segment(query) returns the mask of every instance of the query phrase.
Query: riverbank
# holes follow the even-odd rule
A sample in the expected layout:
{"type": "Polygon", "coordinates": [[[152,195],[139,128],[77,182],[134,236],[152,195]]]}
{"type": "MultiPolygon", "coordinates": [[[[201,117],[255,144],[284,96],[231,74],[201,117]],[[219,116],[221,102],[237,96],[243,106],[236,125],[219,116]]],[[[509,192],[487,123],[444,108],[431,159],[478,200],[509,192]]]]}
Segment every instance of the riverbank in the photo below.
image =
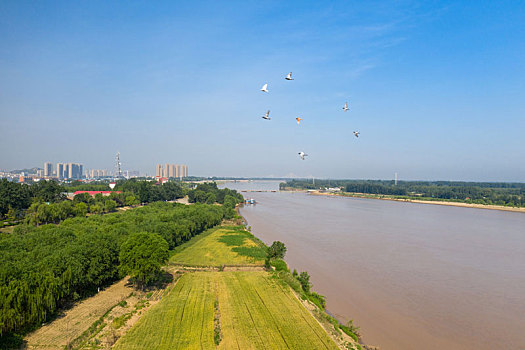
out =
{"type": "Polygon", "coordinates": [[[239,209],[255,235],[267,244],[277,240],[282,241],[288,248],[286,260],[292,268],[308,271],[315,290],[326,297],[328,310],[340,320],[354,319],[363,331],[363,342],[387,349],[419,350],[423,347],[429,350],[449,349],[460,350],[474,349],[487,350],[496,348],[517,349],[525,348],[523,334],[519,326],[525,320],[521,310],[525,304],[525,281],[521,279],[524,263],[525,239],[521,233],[525,224],[525,215],[499,210],[464,210],[448,206],[407,204],[384,200],[363,200],[356,198],[334,198],[283,191],[279,193],[254,193],[253,197],[259,204],[239,209]]]}
{"type": "Polygon", "coordinates": [[[290,286],[291,281],[282,277],[285,272],[292,279],[289,269],[272,271],[263,268],[267,247],[242,226],[227,226],[221,225],[193,238],[175,249],[170,259],[170,268],[176,268],[182,276],[162,298],[161,302],[154,306],[114,344],[116,349],[145,348],[172,349],[198,347],[207,349],[222,348],[246,348],[263,349],[269,346],[279,348],[306,348],[359,350],[365,348],[348,336],[319,309],[290,286]],[[228,270],[225,266],[242,264],[246,269],[228,270]],[[149,336],[154,332],[162,336],[156,337],[149,336]],[[192,313],[184,313],[188,309],[196,310],[192,313]],[[187,266],[200,266],[198,270],[187,266]]]}
{"type": "Polygon", "coordinates": [[[339,192],[326,192],[316,191],[294,190],[293,192],[307,192],[308,194],[322,196],[338,196],[360,198],[385,200],[403,202],[407,202],[423,204],[428,204],[461,207],[483,209],[517,212],[525,213],[525,207],[510,207],[494,205],[488,205],[469,203],[432,200],[422,200],[406,198],[398,198],[386,195],[379,195],[359,193],[339,192]]]}

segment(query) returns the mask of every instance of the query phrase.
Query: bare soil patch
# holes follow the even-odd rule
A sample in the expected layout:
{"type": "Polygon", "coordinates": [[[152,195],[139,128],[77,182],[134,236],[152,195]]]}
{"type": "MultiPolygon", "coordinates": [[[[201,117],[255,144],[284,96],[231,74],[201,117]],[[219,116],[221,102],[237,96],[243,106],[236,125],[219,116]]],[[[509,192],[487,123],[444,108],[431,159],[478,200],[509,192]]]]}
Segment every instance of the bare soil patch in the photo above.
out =
{"type": "Polygon", "coordinates": [[[40,328],[26,337],[26,349],[62,349],[75,339],[82,335],[93,323],[107,312],[112,306],[127,298],[133,291],[132,287],[127,284],[128,279],[126,278],[101,291],[98,294],[79,303],[72,308],[66,311],[58,318],[52,322],[40,328]]]}

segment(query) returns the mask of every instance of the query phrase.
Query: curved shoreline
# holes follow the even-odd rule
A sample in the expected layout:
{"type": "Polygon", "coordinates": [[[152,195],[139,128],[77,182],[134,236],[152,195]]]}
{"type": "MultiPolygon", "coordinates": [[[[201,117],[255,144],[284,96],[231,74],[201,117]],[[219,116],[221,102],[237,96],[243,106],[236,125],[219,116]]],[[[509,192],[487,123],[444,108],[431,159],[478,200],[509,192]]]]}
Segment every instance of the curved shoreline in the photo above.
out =
{"type": "MultiPolygon", "coordinates": [[[[393,201],[414,203],[423,204],[428,204],[460,207],[469,208],[481,209],[496,210],[514,212],[525,213],[525,207],[510,207],[494,205],[488,205],[469,203],[458,202],[440,201],[419,200],[415,199],[405,199],[388,197],[388,196],[383,197],[383,195],[371,195],[356,193],[350,193],[346,192],[338,193],[329,193],[317,191],[300,191],[307,193],[311,195],[326,196],[331,196],[350,197],[368,199],[386,200],[393,201]]],[[[294,190],[289,192],[295,192],[294,190]]]]}
{"type": "MultiPolygon", "coordinates": [[[[315,313],[315,307],[313,307],[309,301],[303,300],[294,293],[295,296],[299,301],[308,311],[334,341],[338,343],[336,338],[322,323],[318,318],[315,313]]],[[[243,225],[247,231],[251,233],[257,239],[266,244],[252,232],[248,221],[240,211],[242,206],[238,205],[235,209],[237,213],[242,219],[243,225]],[[250,230],[247,228],[250,227],[250,230]]],[[[355,342],[360,345],[362,349],[369,350],[377,350],[380,348],[365,343],[362,338],[362,335],[358,335],[358,339],[355,342]]],[[[344,323],[327,309],[319,309],[318,312],[323,312],[337,321],[340,325],[344,325],[344,323]]],[[[341,335],[345,341],[353,342],[353,339],[343,331],[341,329],[341,335]]],[[[290,267],[287,261],[283,259],[286,264],[288,268],[290,267]]]]}

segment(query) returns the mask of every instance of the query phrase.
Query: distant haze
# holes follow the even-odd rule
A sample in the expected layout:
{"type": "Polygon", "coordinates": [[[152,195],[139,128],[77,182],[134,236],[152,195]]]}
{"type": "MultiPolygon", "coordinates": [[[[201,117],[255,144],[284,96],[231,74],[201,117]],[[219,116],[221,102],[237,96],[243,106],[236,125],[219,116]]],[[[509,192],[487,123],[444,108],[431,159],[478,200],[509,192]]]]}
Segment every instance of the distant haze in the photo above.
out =
{"type": "Polygon", "coordinates": [[[393,178],[396,171],[400,180],[427,179],[489,181],[525,181],[525,3],[517,1],[478,2],[354,1],[314,2],[295,1],[169,2],[47,2],[1,1],[0,12],[0,170],[42,167],[45,161],[84,163],[84,169],[113,169],[115,153],[120,150],[123,169],[154,175],[155,163],[187,164],[189,176],[284,176],[338,178],[393,178]],[[298,155],[301,150],[309,154],[303,162],[298,155]],[[341,109],[347,100],[351,109],[346,113],[341,109]],[[271,121],[260,118],[269,109],[271,121]],[[258,90],[268,82],[268,94],[258,90]],[[292,70],[294,81],[283,79],[292,70]],[[295,121],[296,116],[304,119],[299,127],[295,121]],[[353,130],[360,131],[360,138],[353,137],[353,130]]]}

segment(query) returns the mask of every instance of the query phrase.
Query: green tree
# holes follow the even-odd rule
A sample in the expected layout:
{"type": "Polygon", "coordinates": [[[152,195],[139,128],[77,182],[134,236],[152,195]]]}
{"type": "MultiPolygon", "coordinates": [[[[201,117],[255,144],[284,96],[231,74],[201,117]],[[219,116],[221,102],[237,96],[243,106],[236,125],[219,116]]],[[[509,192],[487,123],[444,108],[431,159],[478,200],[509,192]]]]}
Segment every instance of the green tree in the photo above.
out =
{"type": "Polygon", "coordinates": [[[88,208],[87,204],[83,202],[80,202],[75,204],[74,209],[75,215],[78,216],[82,217],[86,216],[88,209],[88,208]]]}
{"type": "Polygon", "coordinates": [[[40,181],[34,185],[30,186],[34,197],[41,199],[42,201],[51,203],[54,202],[58,202],[66,199],[65,193],[66,191],[64,187],[59,184],[56,181],[51,180],[47,181],[40,181]]]}
{"type": "Polygon", "coordinates": [[[31,195],[30,190],[28,185],[11,182],[6,179],[0,179],[0,218],[8,212],[10,207],[17,210],[27,209],[31,204],[31,195]]]}
{"type": "Polygon", "coordinates": [[[161,266],[167,261],[169,253],[168,248],[168,244],[162,237],[157,234],[141,233],[130,234],[128,239],[123,244],[120,251],[120,267],[123,272],[130,275],[135,281],[138,287],[143,287],[157,276],[160,271],[161,266]]]}
{"type": "Polygon", "coordinates": [[[297,278],[301,285],[304,291],[308,294],[310,294],[311,283],[310,282],[310,277],[308,273],[306,272],[301,272],[297,278]]]}
{"type": "Polygon", "coordinates": [[[115,211],[117,206],[116,202],[113,200],[106,200],[104,206],[105,211],[109,213],[115,211]]]}
{"type": "Polygon", "coordinates": [[[139,204],[139,202],[134,195],[128,195],[126,198],[125,203],[127,206],[131,206],[139,204]]]}
{"type": "Polygon", "coordinates": [[[285,254],[287,249],[283,243],[279,241],[274,241],[270,247],[268,249],[268,258],[271,259],[275,259],[273,258],[280,259],[284,259],[285,254]]]}
{"type": "Polygon", "coordinates": [[[232,196],[228,195],[224,197],[224,199],[223,203],[224,207],[234,209],[237,203],[236,198],[232,196]]]}
{"type": "Polygon", "coordinates": [[[9,209],[6,215],[7,219],[7,220],[11,221],[15,221],[16,219],[16,211],[10,206],[9,205],[9,209]]]}
{"type": "Polygon", "coordinates": [[[75,203],[83,202],[84,203],[89,204],[87,205],[94,203],[94,201],[93,197],[89,194],[84,192],[85,193],[80,193],[74,196],[73,201],[75,203]]]}
{"type": "Polygon", "coordinates": [[[213,193],[208,193],[206,201],[207,204],[214,204],[216,201],[216,195],[213,193]]]}
{"type": "Polygon", "coordinates": [[[100,205],[98,204],[94,204],[89,207],[90,212],[94,214],[100,214],[102,213],[102,209],[100,205]]]}

